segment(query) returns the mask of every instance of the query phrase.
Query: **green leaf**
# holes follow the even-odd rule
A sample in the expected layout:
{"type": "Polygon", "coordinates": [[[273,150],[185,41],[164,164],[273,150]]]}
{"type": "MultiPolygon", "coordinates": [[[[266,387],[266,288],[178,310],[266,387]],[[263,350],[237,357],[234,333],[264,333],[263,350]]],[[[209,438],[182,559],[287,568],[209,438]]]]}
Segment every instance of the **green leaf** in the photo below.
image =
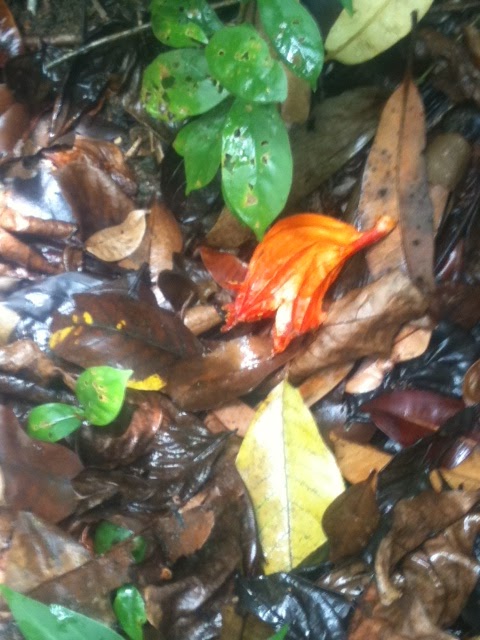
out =
{"type": "Polygon", "coordinates": [[[26,640],[124,640],[120,635],[108,627],[83,615],[57,604],[46,605],[25,596],[3,585],[0,585],[0,594],[4,597],[21,632],[26,640]]]}
{"type": "Polygon", "coordinates": [[[325,45],[329,58],[337,60],[345,64],[357,64],[373,58],[393,45],[409,33],[412,27],[411,13],[416,11],[419,20],[424,16],[432,4],[434,0],[405,0],[401,2],[397,0],[355,0],[355,11],[351,15],[344,9],[329,32],[325,45]]]}
{"type": "Polygon", "coordinates": [[[258,6],[263,27],[279,56],[295,75],[309,82],[314,89],[322,68],[324,56],[322,38],[315,20],[307,10],[296,0],[258,0],[258,6]]]}
{"type": "MultiPolygon", "coordinates": [[[[96,554],[103,554],[109,551],[115,545],[131,537],[134,532],[127,528],[108,521],[103,521],[96,527],[94,539],[94,550],[96,554]]],[[[144,560],[146,551],[146,540],[141,536],[136,536],[133,540],[133,544],[132,555],[138,564],[144,560]]]]}
{"type": "Polygon", "coordinates": [[[187,183],[187,196],[192,190],[201,188],[209,184],[216,174],[220,166],[222,142],[222,132],[230,104],[224,102],[214,109],[183,127],[174,141],[174,148],[185,160],[185,168],[187,183]]]}
{"type": "Polygon", "coordinates": [[[340,0],[341,3],[343,7],[348,13],[351,16],[353,16],[354,11],[353,4],[353,0],[340,0]]]}
{"type": "Polygon", "coordinates": [[[274,105],[258,105],[237,100],[233,105],[227,117],[222,136],[222,187],[225,200],[232,211],[260,237],[284,207],[290,189],[292,178],[292,160],[288,136],[285,126],[274,105]]]}
{"type": "Polygon", "coordinates": [[[236,465],[251,497],[256,517],[260,540],[266,561],[265,574],[291,570],[327,540],[321,522],[326,508],[344,489],[343,479],[333,455],[321,437],[314,419],[305,404],[299,391],[286,382],[282,382],[270,394],[258,410],[238,453],[236,465]]]}
{"type": "Polygon", "coordinates": [[[153,31],[158,40],[170,47],[188,47],[195,46],[199,43],[207,44],[209,36],[222,27],[222,23],[205,0],[153,0],[150,7],[151,13],[151,22],[153,31]]]}
{"type": "Polygon", "coordinates": [[[81,426],[84,418],[84,412],[79,408],[71,405],[60,403],[48,403],[39,406],[30,411],[27,422],[27,431],[30,436],[41,441],[52,442],[56,442],[66,437],[81,426]]]}
{"type": "Polygon", "coordinates": [[[283,640],[286,636],[289,630],[289,625],[287,624],[282,627],[274,636],[272,636],[267,640],[283,640]]]}
{"type": "Polygon", "coordinates": [[[79,402],[84,408],[85,419],[93,425],[98,426],[104,426],[111,423],[118,415],[123,405],[127,383],[133,372],[132,370],[124,370],[106,366],[90,367],[80,375],[76,383],[75,392],[79,402]]]}
{"type": "Polygon", "coordinates": [[[264,103],[281,102],[287,98],[287,80],[285,72],[280,63],[272,57],[267,44],[253,27],[247,24],[233,27],[225,27],[214,35],[206,48],[205,53],[210,73],[232,94],[245,100],[264,103]]]}
{"type": "Polygon", "coordinates": [[[145,603],[139,590],[132,585],[125,585],[117,590],[113,605],[114,612],[122,628],[131,640],[143,640],[143,626],[147,621],[145,603]]]}
{"type": "Polygon", "coordinates": [[[182,49],[161,54],[146,68],[143,76],[142,93],[142,100],[148,113],[155,118],[169,122],[177,121],[206,112],[224,100],[228,94],[209,74],[208,66],[204,53],[195,49],[182,49]]]}

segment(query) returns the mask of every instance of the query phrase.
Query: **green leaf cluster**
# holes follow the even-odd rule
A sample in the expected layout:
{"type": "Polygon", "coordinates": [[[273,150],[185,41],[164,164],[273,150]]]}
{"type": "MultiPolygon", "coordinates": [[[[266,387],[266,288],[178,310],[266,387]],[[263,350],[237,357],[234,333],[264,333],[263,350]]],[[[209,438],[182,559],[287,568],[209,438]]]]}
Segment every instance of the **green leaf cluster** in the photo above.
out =
{"type": "Polygon", "coordinates": [[[277,111],[277,105],[286,99],[288,87],[285,66],[314,88],[323,65],[323,44],[318,28],[312,16],[297,0],[258,0],[258,9],[265,38],[250,24],[223,25],[206,0],[153,0],[151,5],[152,27],[155,35],[162,43],[177,49],[160,54],[146,69],[143,77],[142,98],[149,115],[170,123],[183,122],[195,116],[179,133],[174,143],[175,150],[184,157],[188,192],[206,186],[221,168],[223,196],[229,208],[260,237],[286,204],[292,180],[292,160],[287,130],[277,111]]]}
{"type": "Polygon", "coordinates": [[[127,383],[133,372],[106,366],[88,368],[80,375],[76,383],[75,392],[80,407],[70,405],[62,403],[48,403],[34,408],[29,414],[27,421],[27,431],[30,436],[36,439],[48,442],[55,442],[68,436],[86,422],[96,426],[105,426],[111,423],[118,415],[123,405],[127,383]]]}

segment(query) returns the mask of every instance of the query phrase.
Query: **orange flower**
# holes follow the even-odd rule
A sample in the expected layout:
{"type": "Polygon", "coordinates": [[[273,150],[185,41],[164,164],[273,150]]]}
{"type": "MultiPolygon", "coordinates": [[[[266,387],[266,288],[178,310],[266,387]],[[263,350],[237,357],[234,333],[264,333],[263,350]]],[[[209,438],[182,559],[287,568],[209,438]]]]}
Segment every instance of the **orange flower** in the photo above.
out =
{"type": "Polygon", "coordinates": [[[323,298],[348,258],[358,251],[381,239],[391,231],[396,224],[387,216],[382,217],[370,231],[358,232],[353,226],[324,215],[304,213],[287,218],[273,225],[255,250],[249,265],[245,280],[238,287],[238,293],[234,302],[226,306],[227,318],[223,331],[227,331],[240,322],[250,322],[275,316],[275,321],[272,333],[275,353],[283,351],[294,338],[320,326],[326,314],[322,309],[323,298]]]}

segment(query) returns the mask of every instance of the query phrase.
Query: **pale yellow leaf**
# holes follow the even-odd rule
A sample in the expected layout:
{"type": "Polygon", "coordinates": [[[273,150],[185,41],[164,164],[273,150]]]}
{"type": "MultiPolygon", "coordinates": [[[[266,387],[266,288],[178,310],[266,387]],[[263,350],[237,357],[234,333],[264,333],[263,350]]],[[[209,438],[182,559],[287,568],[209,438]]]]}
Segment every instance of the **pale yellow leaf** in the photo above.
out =
{"type": "Polygon", "coordinates": [[[135,251],[140,244],[145,233],[146,225],[146,211],[142,209],[131,211],[126,218],[121,224],[106,228],[93,234],[85,243],[85,247],[87,251],[103,261],[112,262],[121,260],[135,251]]]}
{"type": "Polygon", "coordinates": [[[354,0],[354,13],[352,17],[344,9],[328,34],[325,46],[329,58],[335,59],[345,64],[358,64],[374,57],[392,46],[411,31],[412,23],[412,12],[417,11],[418,21],[424,16],[432,4],[434,0],[354,0]]]}
{"type": "Polygon", "coordinates": [[[299,391],[286,382],[282,382],[270,394],[258,410],[241,446],[236,462],[237,468],[249,492],[255,511],[261,545],[266,560],[265,569],[266,574],[282,571],[290,571],[327,540],[321,522],[326,508],[344,489],[344,484],[333,455],[321,437],[313,417],[303,401],[299,391]]]}

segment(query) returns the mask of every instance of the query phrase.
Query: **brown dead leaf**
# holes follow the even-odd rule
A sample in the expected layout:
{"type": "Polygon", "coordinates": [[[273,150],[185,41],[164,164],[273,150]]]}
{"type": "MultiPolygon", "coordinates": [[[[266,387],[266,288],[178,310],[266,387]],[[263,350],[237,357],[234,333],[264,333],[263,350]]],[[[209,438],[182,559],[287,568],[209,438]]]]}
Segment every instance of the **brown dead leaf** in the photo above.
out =
{"type": "Polygon", "coordinates": [[[70,515],[76,506],[77,498],[70,482],[83,468],[75,453],[60,445],[35,441],[28,437],[21,428],[11,409],[0,405],[0,468],[3,479],[3,491],[2,502],[15,511],[28,510],[50,522],[57,522],[70,515]]]}
{"type": "Polygon", "coordinates": [[[128,256],[136,250],[140,244],[144,236],[146,228],[146,210],[142,209],[131,210],[123,222],[117,225],[103,229],[93,234],[85,243],[86,250],[101,260],[108,262],[113,262],[121,260],[128,256]]]}
{"type": "Polygon", "coordinates": [[[41,254],[36,252],[29,244],[23,242],[7,231],[0,227],[0,259],[12,262],[24,267],[29,271],[34,271],[46,274],[54,275],[60,273],[62,269],[46,260],[41,254]]]}
{"type": "Polygon", "coordinates": [[[367,260],[372,274],[377,277],[391,270],[401,268],[405,259],[412,282],[424,290],[429,292],[434,287],[433,268],[433,212],[427,188],[425,160],[423,153],[426,142],[424,109],[420,95],[411,79],[407,78],[389,99],[383,111],[375,139],[365,169],[358,211],[361,228],[370,228],[381,215],[390,215],[399,225],[383,242],[368,251],[367,260]]]}
{"type": "Polygon", "coordinates": [[[63,372],[52,361],[38,346],[36,343],[30,340],[19,340],[0,348],[0,370],[7,373],[20,374],[25,374],[29,378],[46,383],[56,377],[60,376],[63,372]]]}
{"type": "Polygon", "coordinates": [[[224,320],[214,305],[197,305],[186,310],[183,320],[186,327],[195,335],[200,335],[218,325],[224,320]]]}
{"type": "Polygon", "coordinates": [[[180,515],[173,514],[164,517],[158,518],[153,527],[168,562],[172,565],[178,559],[183,556],[190,556],[204,546],[214,526],[215,520],[213,511],[200,507],[189,509],[180,515]]]}
{"type": "Polygon", "coordinates": [[[389,355],[394,338],[402,324],[414,318],[422,316],[426,309],[426,302],[423,296],[407,277],[398,270],[385,275],[375,282],[363,288],[354,290],[341,299],[334,302],[330,306],[326,320],[307,349],[294,358],[290,366],[290,375],[293,381],[297,382],[326,366],[348,362],[369,355],[389,355]]]}
{"type": "Polygon", "coordinates": [[[391,574],[398,562],[408,554],[418,548],[430,538],[437,535],[466,515],[480,499],[480,492],[452,491],[438,494],[432,491],[426,491],[408,500],[401,500],[395,507],[392,527],[389,532],[380,543],[375,562],[376,577],[381,602],[386,605],[390,604],[401,596],[401,589],[392,583],[391,574]]]}
{"type": "Polygon", "coordinates": [[[321,370],[309,377],[299,386],[299,390],[307,406],[311,406],[317,402],[325,396],[344,380],[355,364],[347,362],[346,364],[333,365],[321,370]]]}
{"type": "Polygon", "coordinates": [[[148,229],[150,234],[150,250],[149,263],[151,278],[152,282],[156,283],[160,272],[165,270],[172,269],[173,265],[173,254],[181,252],[183,245],[183,237],[178,223],[169,209],[163,202],[156,201],[151,208],[148,225],[148,229]]]}
{"type": "Polygon", "coordinates": [[[106,554],[97,558],[61,530],[46,524],[31,514],[22,512],[17,520],[11,547],[7,559],[6,582],[10,587],[25,592],[31,597],[46,603],[59,603],[101,620],[106,623],[112,623],[114,619],[111,609],[110,592],[130,580],[129,570],[133,562],[131,551],[132,542],[127,542],[114,548],[106,554]]]}
{"type": "Polygon", "coordinates": [[[244,437],[255,415],[255,410],[242,401],[235,401],[208,413],[204,420],[205,425],[213,433],[218,433],[224,431],[235,431],[240,437],[244,437]]]}
{"type": "Polygon", "coordinates": [[[455,637],[441,630],[456,621],[477,581],[478,565],[472,552],[474,544],[480,530],[480,517],[478,513],[468,513],[478,501],[479,492],[452,492],[441,494],[426,492],[410,500],[401,500],[395,507],[393,528],[382,542],[376,558],[378,592],[375,583],[365,592],[353,617],[348,636],[349,640],[450,640],[455,637]],[[395,557],[399,567],[389,575],[395,557]]]}
{"type": "Polygon", "coordinates": [[[464,489],[468,491],[480,491],[480,451],[476,448],[464,462],[451,469],[440,468],[438,471],[442,477],[452,489],[464,489]]]}
{"type": "Polygon", "coordinates": [[[473,364],[472,364],[465,375],[463,386],[463,397],[464,401],[467,406],[473,405],[480,402],[480,360],[478,360],[473,364]]]}
{"type": "Polygon", "coordinates": [[[380,514],[375,496],[375,489],[374,474],[367,480],[350,487],[329,505],[323,517],[322,524],[330,544],[329,560],[335,562],[349,556],[353,556],[361,552],[365,547],[380,521],[380,514]]]}
{"type": "Polygon", "coordinates": [[[370,476],[372,472],[377,472],[384,468],[393,457],[370,445],[365,444],[361,444],[341,438],[332,433],[330,437],[332,441],[336,459],[344,478],[349,482],[353,484],[366,481],[370,476]]]}

